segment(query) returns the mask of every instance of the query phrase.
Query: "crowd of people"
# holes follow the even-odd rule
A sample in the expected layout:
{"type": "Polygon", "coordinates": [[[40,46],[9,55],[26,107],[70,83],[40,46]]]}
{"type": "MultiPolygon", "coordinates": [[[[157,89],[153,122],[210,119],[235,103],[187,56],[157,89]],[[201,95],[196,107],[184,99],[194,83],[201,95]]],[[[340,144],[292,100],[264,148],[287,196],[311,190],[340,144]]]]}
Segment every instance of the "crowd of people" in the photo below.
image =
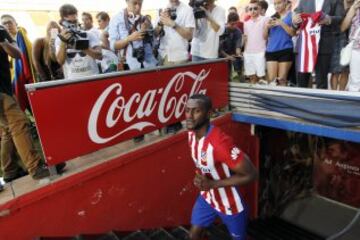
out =
{"type": "MultiPolygon", "coordinates": [[[[26,83],[78,78],[111,72],[164,66],[222,58],[228,59],[231,76],[237,75],[240,81],[261,84],[306,87],[312,87],[314,77],[317,88],[328,89],[329,79],[331,89],[356,91],[360,90],[360,61],[360,0],[329,0],[329,4],[324,4],[324,0],[300,0],[295,7],[290,0],[274,0],[275,15],[267,17],[268,3],[263,0],[250,0],[246,8],[245,15],[239,16],[237,7],[231,7],[226,17],[226,10],[216,4],[216,0],[192,0],[187,3],[177,0],[169,0],[168,5],[160,9],[156,18],[142,14],[142,0],[126,0],[126,7],[111,18],[106,12],[100,12],[95,16],[99,27],[94,26],[93,16],[87,12],[82,12],[80,24],[77,8],[71,4],[62,5],[59,10],[60,20],[48,22],[45,36],[36,40],[32,45],[26,35],[26,30],[18,26],[15,18],[7,14],[1,16],[0,35],[0,101],[2,107],[0,117],[2,138],[1,157],[3,174],[6,181],[10,181],[24,174],[11,159],[14,144],[28,172],[36,179],[49,175],[47,168],[41,162],[39,156],[35,154],[31,142],[27,118],[23,111],[28,107],[26,93],[18,83],[27,79],[26,83]],[[341,50],[351,42],[351,59],[348,67],[340,64],[341,50]]],[[[177,123],[167,127],[167,132],[175,132],[182,128],[181,124],[177,123]]]]}
{"type": "MultiPolygon", "coordinates": [[[[110,72],[148,68],[223,58],[228,59],[231,76],[237,75],[240,81],[255,84],[306,87],[313,87],[313,77],[317,88],[328,89],[328,81],[332,90],[360,91],[360,58],[360,0],[329,0],[324,4],[325,0],[300,0],[295,8],[290,0],[274,0],[275,14],[269,17],[265,15],[269,6],[265,0],[249,0],[244,16],[239,16],[237,7],[231,7],[226,17],[226,10],[216,4],[215,0],[192,0],[188,3],[177,0],[169,0],[168,5],[160,9],[157,18],[142,14],[142,0],[126,0],[126,7],[111,18],[106,12],[99,12],[96,16],[98,28],[94,26],[93,17],[90,13],[82,12],[80,25],[77,8],[71,4],[61,5],[59,22],[52,21],[48,23],[45,36],[36,40],[31,46],[26,36],[26,31],[18,26],[15,18],[10,15],[1,15],[0,36],[0,115],[1,139],[1,166],[5,182],[10,182],[28,173],[35,179],[40,179],[51,175],[48,167],[42,162],[40,154],[35,149],[31,135],[29,121],[24,112],[26,105],[19,101],[18,90],[14,89],[13,81],[32,76],[34,82],[50,81],[60,79],[72,79],[110,72]],[[351,42],[351,59],[348,66],[340,65],[341,50],[351,42]],[[14,159],[15,148],[26,169],[22,169],[14,159]],[[28,68],[19,68],[18,64],[28,64],[28,68]]],[[[237,183],[247,183],[256,178],[254,169],[237,148],[229,145],[232,149],[232,155],[224,155],[224,162],[239,175],[228,179],[234,179],[218,186],[233,186],[237,183]],[[244,180],[244,172],[249,176],[244,180]]],[[[202,132],[195,131],[198,140],[207,136],[210,126],[209,122],[210,100],[200,95],[189,101],[187,109],[187,118],[190,125],[200,121],[202,132]],[[195,109],[203,114],[198,116],[195,109]]],[[[202,199],[198,199],[193,219],[192,239],[199,239],[199,229],[211,223],[204,212],[200,211],[204,206],[210,211],[210,204],[202,199]]],[[[232,222],[239,221],[245,226],[243,214],[237,215],[245,210],[238,198],[233,210],[221,209],[223,219],[228,225],[230,232],[232,222]]],[[[196,176],[194,184],[201,190],[209,191],[209,180],[201,174],[196,176]]],[[[233,229],[233,239],[243,239],[243,229],[233,229]]],[[[179,123],[167,127],[168,132],[175,132],[183,126],[179,123]]],[[[59,172],[64,168],[64,164],[55,166],[59,172]]],[[[211,212],[211,221],[215,216],[219,212],[211,212]]],[[[234,192],[234,199],[239,196],[234,192]]]]}
{"type": "MultiPolygon", "coordinates": [[[[359,91],[359,73],[355,66],[359,63],[359,11],[359,0],[332,0],[330,5],[323,6],[323,0],[299,1],[295,9],[291,0],[274,0],[275,15],[267,16],[268,4],[265,0],[249,0],[245,13],[239,16],[237,7],[228,8],[228,13],[213,0],[192,0],[188,3],[169,0],[169,4],[160,10],[158,15],[153,21],[151,16],[142,14],[142,1],[126,0],[126,8],[111,18],[106,12],[99,12],[96,16],[98,28],[94,26],[92,14],[85,12],[81,13],[81,25],[76,7],[68,3],[60,7],[60,22],[50,21],[47,27],[46,36],[35,41],[30,55],[36,81],[46,81],[67,78],[85,77],[91,75],[116,71],[129,70],[221,58],[227,58],[231,63],[232,76],[237,75],[241,81],[247,81],[251,83],[305,87],[312,87],[312,78],[316,79],[316,87],[326,89],[359,91]],[[352,40],[354,44],[350,66],[341,66],[340,61],[340,52],[352,40]],[[307,22],[314,22],[319,27],[315,34],[307,26],[307,22]],[[305,32],[309,35],[315,35],[316,40],[307,42],[303,36],[305,32]],[[304,70],[303,65],[308,61],[310,66],[304,70]],[[316,20],[316,13],[321,13],[321,17],[316,20]],[[328,79],[331,83],[328,88],[328,79]]],[[[18,29],[16,21],[11,15],[2,15],[1,20],[2,24],[16,41],[18,29]]]]}

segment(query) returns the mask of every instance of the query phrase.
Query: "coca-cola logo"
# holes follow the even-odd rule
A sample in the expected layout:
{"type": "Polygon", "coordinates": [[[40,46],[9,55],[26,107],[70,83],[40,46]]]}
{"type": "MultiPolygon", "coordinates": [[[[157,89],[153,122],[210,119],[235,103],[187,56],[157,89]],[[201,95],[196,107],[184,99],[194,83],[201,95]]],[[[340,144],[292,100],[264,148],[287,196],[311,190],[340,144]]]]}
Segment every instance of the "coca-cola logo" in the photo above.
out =
{"type": "Polygon", "coordinates": [[[96,101],[91,111],[88,123],[88,134],[92,142],[99,144],[105,144],[132,130],[142,131],[148,127],[156,127],[156,123],[166,124],[169,120],[174,118],[178,119],[183,115],[188,98],[192,95],[198,93],[206,94],[206,89],[201,88],[205,79],[209,76],[211,69],[207,70],[203,69],[198,75],[189,71],[177,73],[168,83],[164,88],[154,89],[149,89],[144,93],[134,92],[131,96],[127,98],[123,96],[124,88],[121,83],[114,83],[107,87],[101,94],[96,101]],[[104,136],[98,131],[103,127],[110,129],[114,129],[114,134],[108,136],[104,136]],[[192,81],[192,86],[190,92],[186,92],[184,88],[186,81],[192,81]],[[119,126],[127,126],[124,130],[119,126]],[[104,118],[100,118],[100,116],[107,116],[104,118]],[[100,119],[105,119],[104,121],[100,121],[100,119]],[[104,104],[110,102],[111,104],[104,104]]]}

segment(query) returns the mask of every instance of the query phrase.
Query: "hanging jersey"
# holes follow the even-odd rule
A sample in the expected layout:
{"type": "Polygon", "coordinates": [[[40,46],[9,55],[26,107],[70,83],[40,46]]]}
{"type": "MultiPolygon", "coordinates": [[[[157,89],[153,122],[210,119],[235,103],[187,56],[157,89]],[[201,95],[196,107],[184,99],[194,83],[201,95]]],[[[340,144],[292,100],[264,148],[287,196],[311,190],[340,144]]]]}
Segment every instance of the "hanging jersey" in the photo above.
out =
{"type": "Polygon", "coordinates": [[[315,12],[317,13],[308,14],[304,13],[300,15],[303,21],[300,27],[300,34],[298,40],[297,47],[298,53],[297,66],[298,72],[305,73],[311,73],[314,71],[317,60],[319,48],[319,44],[321,33],[321,27],[318,23],[323,19],[324,15],[322,12],[315,12]]]}
{"type": "MultiPolygon", "coordinates": [[[[244,153],[234,145],[232,139],[220,130],[219,128],[211,126],[211,127],[207,135],[198,141],[196,139],[195,133],[190,130],[188,134],[189,140],[189,145],[191,150],[192,158],[197,168],[197,172],[213,180],[225,179],[231,177],[230,169],[234,168],[238,164],[244,159],[244,153]]],[[[224,187],[201,192],[201,195],[210,206],[222,213],[228,215],[233,215],[242,212],[244,208],[241,199],[240,195],[235,187],[224,187]]]]}

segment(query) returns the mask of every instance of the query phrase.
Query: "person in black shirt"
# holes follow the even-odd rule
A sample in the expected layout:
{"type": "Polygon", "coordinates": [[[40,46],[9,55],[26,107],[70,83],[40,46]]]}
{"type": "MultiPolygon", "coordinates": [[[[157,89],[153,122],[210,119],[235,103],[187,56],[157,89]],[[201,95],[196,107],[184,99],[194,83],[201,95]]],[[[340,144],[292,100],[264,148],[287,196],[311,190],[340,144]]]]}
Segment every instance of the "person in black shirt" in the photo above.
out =
{"type": "Polygon", "coordinates": [[[237,73],[241,77],[242,66],[241,53],[242,39],[242,35],[241,31],[237,28],[237,24],[239,21],[239,16],[236,12],[231,12],[228,16],[227,24],[226,26],[225,33],[221,36],[220,41],[220,46],[219,50],[220,52],[220,56],[226,58],[230,61],[230,70],[232,66],[237,73]]]}
{"type": "Polygon", "coordinates": [[[23,171],[11,156],[14,150],[13,145],[15,144],[16,149],[28,172],[34,179],[38,179],[46,177],[50,175],[48,168],[42,164],[40,155],[36,150],[31,135],[29,125],[29,121],[17,102],[12,96],[9,56],[15,58],[21,58],[21,52],[5,27],[0,25],[0,126],[2,135],[1,138],[1,165],[5,182],[9,182],[19,177],[23,176],[23,171]]]}

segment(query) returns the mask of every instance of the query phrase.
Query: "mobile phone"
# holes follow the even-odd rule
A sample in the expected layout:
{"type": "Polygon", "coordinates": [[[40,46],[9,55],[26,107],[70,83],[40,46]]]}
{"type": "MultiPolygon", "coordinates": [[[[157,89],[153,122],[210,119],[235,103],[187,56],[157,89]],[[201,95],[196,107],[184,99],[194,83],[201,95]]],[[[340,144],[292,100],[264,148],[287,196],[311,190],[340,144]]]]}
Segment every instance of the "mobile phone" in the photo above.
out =
{"type": "Polygon", "coordinates": [[[57,28],[52,28],[50,31],[50,36],[52,39],[56,39],[58,35],[59,32],[57,28]]]}

